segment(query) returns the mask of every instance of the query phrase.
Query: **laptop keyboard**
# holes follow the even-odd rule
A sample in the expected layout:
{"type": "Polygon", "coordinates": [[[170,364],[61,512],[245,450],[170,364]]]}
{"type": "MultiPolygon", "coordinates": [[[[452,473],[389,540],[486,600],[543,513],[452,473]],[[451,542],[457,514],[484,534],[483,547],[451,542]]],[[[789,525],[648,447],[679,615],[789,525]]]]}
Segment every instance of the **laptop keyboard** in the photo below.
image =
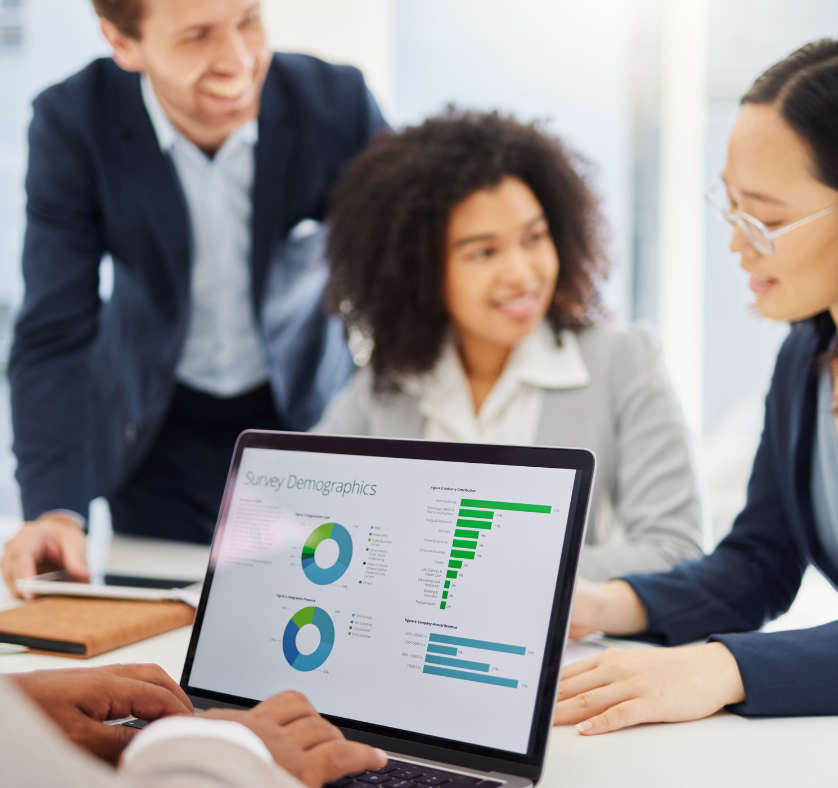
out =
{"type": "MultiPolygon", "coordinates": [[[[385,766],[377,770],[352,773],[326,784],[326,788],[371,788],[380,784],[387,788],[428,788],[439,786],[446,788],[501,788],[502,782],[465,775],[412,763],[390,760],[385,766]]],[[[126,727],[144,729],[149,723],[136,718],[120,724],[126,727]]]]}
{"type": "Polygon", "coordinates": [[[424,788],[428,786],[443,786],[443,788],[492,788],[501,788],[502,782],[480,778],[428,767],[418,764],[389,760],[385,766],[377,770],[352,773],[325,785],[329,788],[370,788],[375,785],[382,785],[386,788],[424,788]]]}

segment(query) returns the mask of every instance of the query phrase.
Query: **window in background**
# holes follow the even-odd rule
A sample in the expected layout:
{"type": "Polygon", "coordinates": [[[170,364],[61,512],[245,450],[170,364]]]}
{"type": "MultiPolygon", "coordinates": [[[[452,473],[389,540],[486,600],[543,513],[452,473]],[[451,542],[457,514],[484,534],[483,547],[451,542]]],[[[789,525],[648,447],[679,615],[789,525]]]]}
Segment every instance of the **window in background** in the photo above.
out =
{"type": "Polygon", "coordinates": [[[22,49],[24,42],[24,26],[22,12],[23,0],[1,0],[0,5],[0,56],[17,53],[22,49]]]}

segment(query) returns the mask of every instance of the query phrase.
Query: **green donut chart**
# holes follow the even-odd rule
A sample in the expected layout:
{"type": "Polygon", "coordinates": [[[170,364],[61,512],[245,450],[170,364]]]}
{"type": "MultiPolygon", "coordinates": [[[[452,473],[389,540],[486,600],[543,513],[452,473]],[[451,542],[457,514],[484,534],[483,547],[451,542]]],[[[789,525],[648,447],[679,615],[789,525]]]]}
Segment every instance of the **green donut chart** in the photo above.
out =
{"type": "Polygon", "coordinates": [[[300,610],[292,616],[286,627],[283,637],[283,653],[288,663],[293,669],[304,672],[315,670],[321,666],[329,657],[335,641],[335,630],[333,621],[327,613],[321,608],[310,606],[300,610]],[[302,628],[309,624],[313,624],[319,630],[321,639],[318,647],[310,654],[301,654],[296,645],[297,635],[302,628]]]}
{"type": "Polygon", "coordinates": [[[302,568],[307,578],[312,582],[318,585],[328,585],[338,580],[348,569],[353,553],[353,545],[351,537],[346,528],[338,523],[330,522],[319,526],[312,531],[305,543],[302,550],[302,568]],[[318,566],[315,560],[315,552],[320,543],[329,539],[335,540],[339,548],[339,554],[337,560],[332,566],[325,568],[318,566]]]}

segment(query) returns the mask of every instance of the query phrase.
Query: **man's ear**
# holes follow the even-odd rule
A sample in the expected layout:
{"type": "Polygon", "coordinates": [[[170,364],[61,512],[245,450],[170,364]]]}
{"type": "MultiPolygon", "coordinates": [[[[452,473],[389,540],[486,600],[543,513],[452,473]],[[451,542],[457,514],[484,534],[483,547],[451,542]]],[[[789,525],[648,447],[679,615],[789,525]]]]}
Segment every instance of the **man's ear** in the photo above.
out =
{"type": "Polygon", "coordinates": [[[124,70],[131,72],[145,72],[145,66],[137,40],[126,35],[107,19],[100,18],[100,30],[113,49],[113,58],[117,65],[124,70]]]}

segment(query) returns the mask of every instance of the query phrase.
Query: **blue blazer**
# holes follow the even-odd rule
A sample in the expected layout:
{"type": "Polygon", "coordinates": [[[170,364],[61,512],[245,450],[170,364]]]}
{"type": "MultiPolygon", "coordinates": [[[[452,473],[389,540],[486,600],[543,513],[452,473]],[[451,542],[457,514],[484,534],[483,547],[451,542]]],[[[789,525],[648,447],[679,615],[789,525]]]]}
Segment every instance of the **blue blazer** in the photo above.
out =
{"type": "MultiPolygon", "coordinates": [[[[101,59],[36,98],[29,136],[27,224],[23,255],[25,299],[17,321],[9,368],[17,475],[26,520],[60,507],[86,514],[91,498],[113,494],[147,454],[169,409],[190,309],[191,237],[187,206],[172,161],[161,151],[142,99],[139,76],[119,69],[111,59],[101,59]],[[107,304],[99,298],[99,267],[106,253],[114,260],[114,285],[107,304]]],[[[265,343],[278,415],[289,429],[303,430],[317,422],[324,407],[353,369],[341,322],[324,308],[324,289],[328,276],[317,235],[295,244],[286,236],[302,219],[323,219],[330,189],[344,167],[383,126],[383,119],[358,70],[300,55],[276,54],[262,91],[253,202],[252,239],[252,303],[265,343]]]]}
{"type": "Polygon", "coordinates": [[[779,354],[766,404],[764,429],[748,487],[747,502],[729,534],[709,557],[681,564],[666,574],[636,575],[626,578],[645,605],[649,618],[649,632],[666,645],[677,645],[709,637],[725,644],[734,655],[742,676],[747,700],[730,708],[743,715],[801,716],[838,713],[838,622],[804,630],[773,633],[753,632],[791,607],[807,565],[815,565],[838,589],[838,567],[829,562],[816,536],[810,493],[810,471],[816,424],[817,385],[820,360],[836,331],[828,313],[794,325],[779,354]]]}

